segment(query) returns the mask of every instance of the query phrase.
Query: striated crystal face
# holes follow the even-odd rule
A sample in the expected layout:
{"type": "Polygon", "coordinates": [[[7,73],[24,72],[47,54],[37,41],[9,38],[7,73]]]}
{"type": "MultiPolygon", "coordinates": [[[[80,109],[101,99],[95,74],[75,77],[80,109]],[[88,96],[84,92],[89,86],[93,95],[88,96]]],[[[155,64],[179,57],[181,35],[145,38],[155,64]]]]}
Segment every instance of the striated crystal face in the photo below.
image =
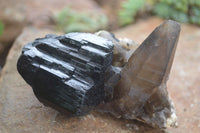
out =
{"type": "Polygon", "coordinates": [[[74,115],[83,115],[87,113],[96,106],[97,111],[108,112],[119,118],[134,119],[144,122],[152,126],[162,128],[173,126],[177,126],[175,110],[174,105],[168,95],[166,83],[168,79],[174,56],[180,32],[180,25],[174,21],[168,20],[155,29],[136,50],[134,48],[135,42],[128,39],[123,39],[119,40],[112,34],[106,31],[101,31],[95,34],[83,33],[70,33],[62,36],[52,35],[48,35],[44,38],[40,38],[33,41],[24,46],[22,53],[18,61],[17,67],[19,72],[27,83],[32,87],[37,98],[46,105],[47,105],[62,111],[64,110],[74,115]]]}
{"type": "Polygon", "coordinates": [[[169,99],[166,85],[173,60],[175,52],[180,31],[180,26],[178,23],[168,20],[170,21],[166,21],[154,30],[149,36],[136,50],[129,59],[127,64],[122,68],[121,75],[121,79],[117,85],[114,89],[113,94],[113,98],[108,102],[99,106],[99,110],[106,112],[110,112],[117,117],[120,117],[128,119],[136,119],[144,122],[156,127],[163,128],[177,125],[176,120],[175,110],[172,101],[169,99]]]}
{"type": "Polygon", "coordinates": [[[61,36],[48,35],[44,38],[40,38],[24,46],[21,57],[19,58],[17,66],[19,72],[28,84],[31,85],[35,94],[39,100],[48,105],[50,105],[56,108],[62,108],[75,115],[81,115],[86,113],[94,107],[104,100],[104,82],[105,72],[112,63],[113,43],[110,41],[98,36],[92,34],[86,33],[72,33],[61,36]]]}

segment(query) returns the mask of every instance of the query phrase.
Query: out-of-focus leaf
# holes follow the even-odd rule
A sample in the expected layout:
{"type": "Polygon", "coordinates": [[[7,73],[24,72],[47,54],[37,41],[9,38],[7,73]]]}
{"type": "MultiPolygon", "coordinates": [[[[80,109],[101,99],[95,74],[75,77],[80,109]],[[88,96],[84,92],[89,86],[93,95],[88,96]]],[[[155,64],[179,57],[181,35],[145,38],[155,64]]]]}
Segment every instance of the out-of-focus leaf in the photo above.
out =
{"type": "Polygon", "coordinates": [[[168,18],[166,19],[170,18],[171,14],[173,11],[172,12],[173,9],[168,5],[162,2],[157,4],[156,3],[154,10],[155,13],[159,16],[163,17],[164,18],[168,18]]]}
{"type": "Polygon", "coordinates": [[[144,7],[145,3],[146,0],[129,0],[122,3],[122,9],[120,10],[118,14],[120,23],[121,26],[126,25],[131,23],[134,22],[135,19],[134,18],[139,10],[143,7],[144,7]]]}
{"type": "Polygon", "coordinates": [[[97,30],[106,28],[107,24],[107,18],[105,15],[101,14],[95,14],[80,12],[75,11],[68,7],[66,7],[58,13],[55,17],[56,22],[58,29],[64,31],[65,33],[70,32],[76,31],[85,32],[92,32],[97,31],[97,30]]]}
{"type": "Polygon", "coordinates": [[[163,17],[161,18],[172,19],[181,22],[188,22],[200,25],[200,0],[153,0],[158,2],[155,2],[154,13],[157,15],[163,17]]]}
{"type": "Polygon", "coordinates": [[[0,20],[0,35],[2,35],[3,34],[4,26],[2,22],[0,20]]]}

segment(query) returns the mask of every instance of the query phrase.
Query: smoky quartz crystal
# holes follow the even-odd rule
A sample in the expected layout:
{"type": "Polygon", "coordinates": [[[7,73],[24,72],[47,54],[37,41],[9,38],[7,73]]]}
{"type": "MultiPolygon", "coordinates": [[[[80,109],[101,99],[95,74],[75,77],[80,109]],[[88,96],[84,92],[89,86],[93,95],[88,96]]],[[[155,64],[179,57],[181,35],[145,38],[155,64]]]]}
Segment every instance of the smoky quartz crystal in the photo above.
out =
{"type": "Polygon", "coordinates": [[[43,38],[39,38],[31,42],[24,46],[22,53],[18,61],[17,66],[19,72],[24,79],[33,89],[36,96],[41,102],[58,110],[69,112],[71,114],[76,116],[85,114],[95,107],[96,110],[103,112],[109,113],[118,118],[133,119],[139,120],[152,126],[160,128],[175,127],[177,126],[177,118],[174,104],[168,95],[166,82],[167,83],[173,61],[181,28],[177,22],[170,20],[163,23],[154,30],[143,42],[137,49],[134,45],[134,41],[127,39],[118,39],[112,34],[106,31],[101,31],[94,34],[86,33],[70,33],[62,36],[52,35],[48,35],[43,38]]]}

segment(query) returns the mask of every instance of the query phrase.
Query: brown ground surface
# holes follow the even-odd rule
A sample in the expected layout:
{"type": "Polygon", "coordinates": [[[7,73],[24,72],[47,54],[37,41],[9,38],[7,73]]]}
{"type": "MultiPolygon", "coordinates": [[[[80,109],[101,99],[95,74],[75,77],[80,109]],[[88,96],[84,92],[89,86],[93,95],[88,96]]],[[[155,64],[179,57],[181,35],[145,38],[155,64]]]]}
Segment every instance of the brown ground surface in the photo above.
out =
{"type": "MultiPolygon", "coordinates": [[[[42,105],[35,97],[30,86],[28,86],[17,72],[16,67],[16,63],[21,51],[22,46],[28,42],[31,41],[37,37],[42,37],[48,33],[52,33],[51,31],[34,29],[29,27],[24,30],[20,37],[19,36],[9,53],[6,64],[2,72],[0,80],[0,133],[41,133],[90,133],[94,132],[111,133],[159,133],[160,131],[152,128],[145,124],[135,121],[130,121],[122,119],[118,119],[113,117],[108,114],[101,114],[94,111],[87,115],[86,116],[69,118],[69,116],[65,116],[50,108],[42,105]]],[[[174,102],[177,111],[179,127],[172,129],[167,129],[168,132],[179,133],[200,133],[200,53],[200,28],[195,26],[187,25],[182,25],[182,30],[176,54],[169,81],[168,82],[168,91],[174,102]]],[[[115,32],[118,37],[127,37],[141,43],[151,32],[154,28],[164,21],[156,18],[152,18],[147,20],[142,20],[135,24],[124,28],[115,32]]]]}
{"type": "Polygon", "coordinates": [[[64,8],[69,7],[74,10],[84,12],[89,12],[95,14],[103,14],[103,11],[98,5],[95,1],[91,0],[0,0],[0,21],[2,21],[4,25],[4,30],[2,35],[0,35],[0,67],[4,64],[4,60],[10,47],[13,43],[16,38],[21,32],[23,28],[24,27],[28,25],[30,26],[31,25],[36,27],[40,27],[55,28],[54,21],[54,15],[59,12],[64,8]]]}

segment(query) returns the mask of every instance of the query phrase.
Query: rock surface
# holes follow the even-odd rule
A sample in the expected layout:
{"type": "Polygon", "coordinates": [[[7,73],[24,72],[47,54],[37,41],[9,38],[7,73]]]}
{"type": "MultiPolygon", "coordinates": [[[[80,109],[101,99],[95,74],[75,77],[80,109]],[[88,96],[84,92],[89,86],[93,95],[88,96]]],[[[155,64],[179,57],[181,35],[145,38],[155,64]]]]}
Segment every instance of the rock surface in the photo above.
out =
{"type": "MultiPolygon", "coordinates": [[[[122,133],[120,132],[129,133],[159,133],[160,131],[152,128],[145,124],[136,121],[120,119],[115,118],[107,114],[101,114],[94,111],[85,116],[79,117],[71,117],[63,115],[52,109],[44,106],[37,100],[32,91],[31,87],[28,86],[20,76],[17,71],[16,66],[17,60],[21,52],[21,48],[27,43],[38,37],[43,37],[47,34],[52,33],[51,31],[37,30],[32,28],[28,28],[23,31],[23,33],[16,41],[11,50],[7,59],[7,63],[3,69],[0,81],[0,132],[13,132],[17,133],[36,132],[74,132],[78,133],[83,132],[103,132],[101,133],[109,132],[122,133]]],[[[200,98],[199,96],[200,92],[199,83],[200,79],[199,74],[200,70],[199,66],[200,58],[200,44],[199,46],[200,38],[200,30],[197,26],[182,25],[182,30],[171,73],[168,83],[168,88],[169,94],[174,101],[177,112],[179,127],[172,129],[166,129],[170,132],[177,133],[181,132],[186,133],[190,132],[197,133],[200,131],[200,98]]],[[[137,24],[126,27],[114,33],[119,37],[127,37],[141,43],[151,32],[154,28],[162,22],[162,20],[153,18],[148,20],[138,22],[137,24]]]]}
{"type": "Polygon", "coordinates": [[[100,14],[104,13],[102,11],[96,3],[92,0],[83,0],[85,1],[79,0],[74,1],[70,0],[58,0],[60,1],[54,0],[42,0],[44,1],[38,0],[33,0],[35,1],[29,0],[0,0],[0,19],[3,23],[4,25],[4,29],[3,33],[0,37],[0,44],[1,42],[0,51],[0,57],[2,53],[9,48],[15,39],[21,32],[25,25],[32,25],[38,27],[48,27],[52,28],[53,20],[53,15],[58,12],[63,8],[67,6],[71,7],[73,9],[78,11],[82,11],[91,12],[96,14],[100,14]]]}
{"type": "Polygon", "coordinates": [[[13,20],[12,24],[14,24],[17,22],[29,24],[40,27],[45,26],[52,23],[51,21],[52,15],[53,15],[61,10],[61,9],[66,7],[66,6],[70,7],[75,10],[80,11],[94,12],[98,14],[98,13],[102,14],[102,11],[96,3],[92,0],[83,0],[85,1],[78,0],[74,1],[68,0],[62,0],[58,1],[54,0],[48,1],[50,0],[42,0],[44,1],[36,0],[33,1],[29,0],[14,0],[16,1],[11,0],[3,1],[5,0],[0,0],[1,5],[0,6],[0,11],[1,9],[0,15],[0,19],[3,20],[13,20]]]}

